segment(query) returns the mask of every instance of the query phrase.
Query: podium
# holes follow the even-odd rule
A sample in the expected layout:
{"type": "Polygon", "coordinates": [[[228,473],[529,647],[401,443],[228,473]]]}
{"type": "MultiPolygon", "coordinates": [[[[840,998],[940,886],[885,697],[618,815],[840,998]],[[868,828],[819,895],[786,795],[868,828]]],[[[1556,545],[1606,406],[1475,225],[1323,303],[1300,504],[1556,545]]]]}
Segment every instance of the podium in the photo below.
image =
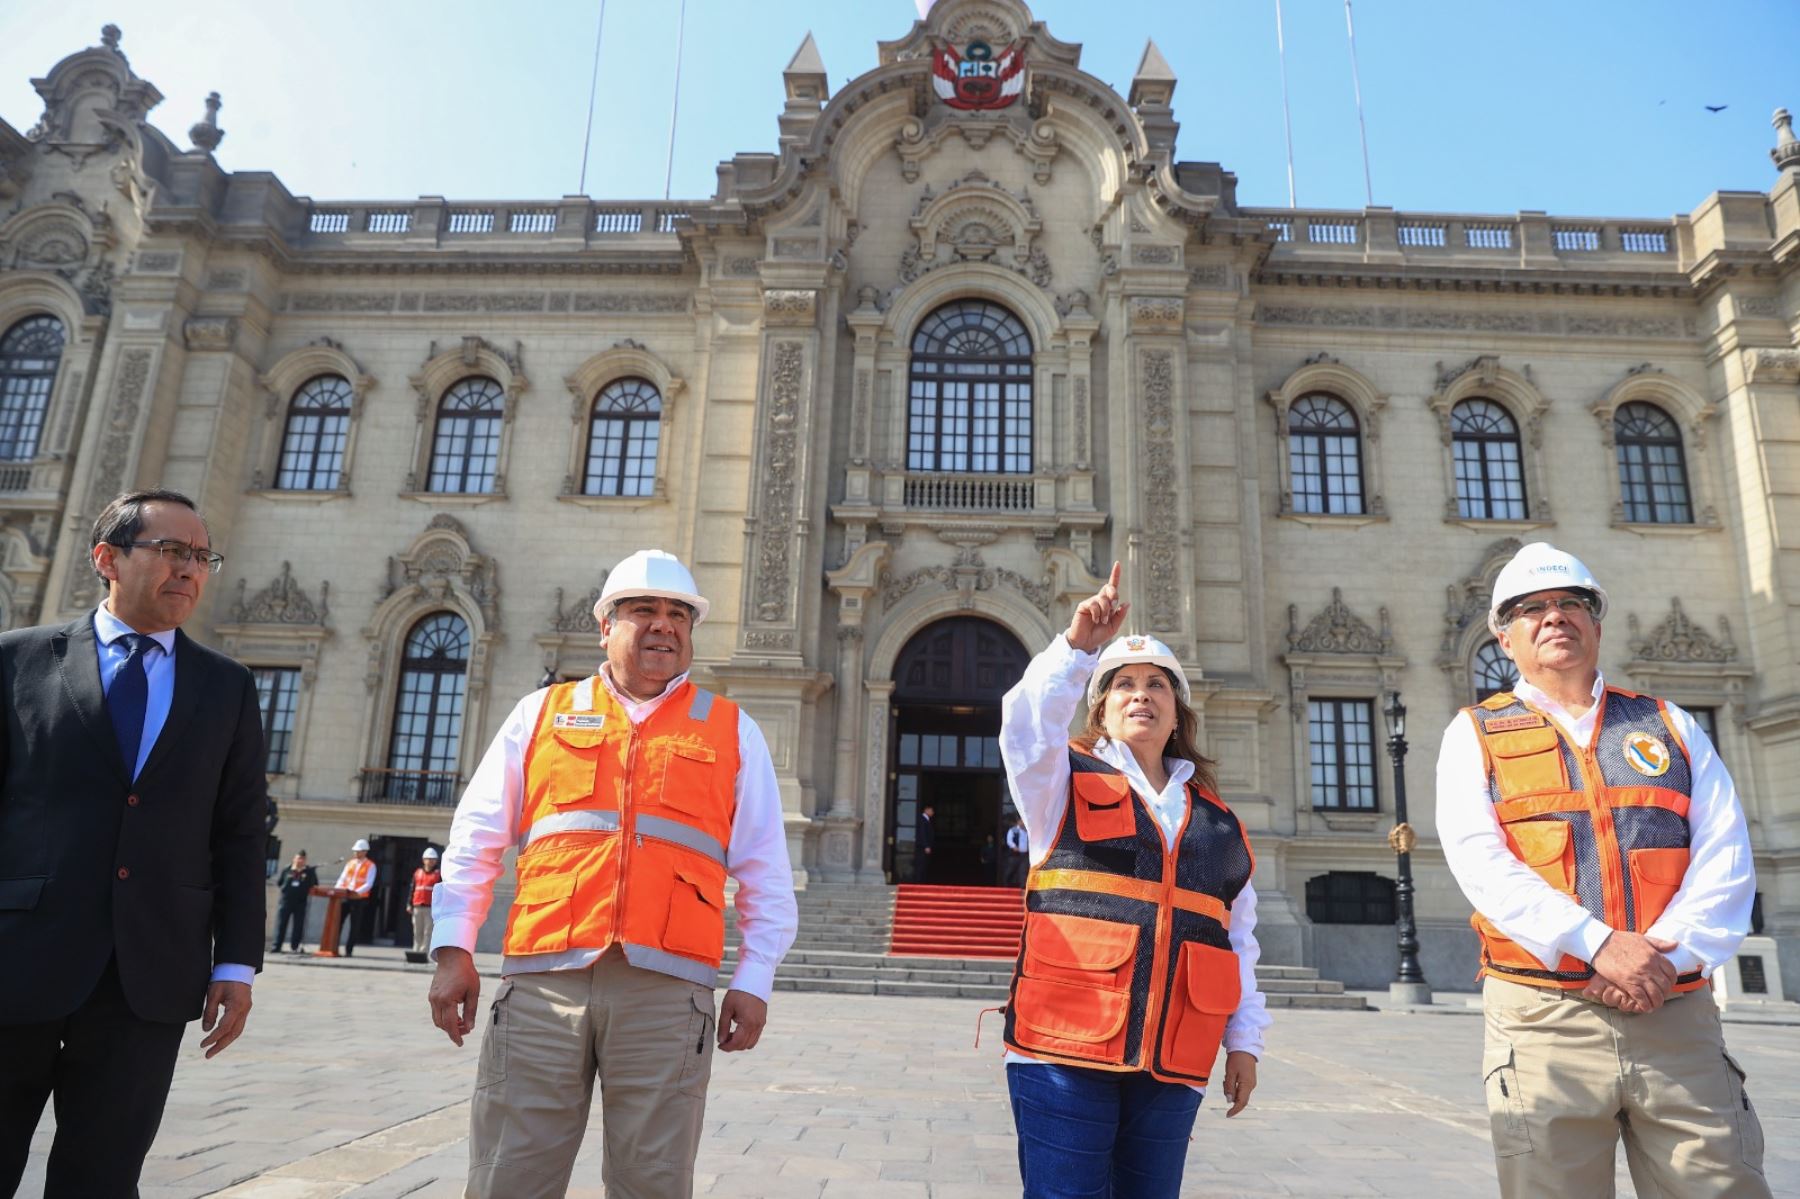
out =
{"type": "Polygon", "coordinates": [[[310,889],[309,895],[327,898],[328,903],[319,945],[313,956],[335,958],[340,956],[339,948],[344,901],[355,894],[351,889],[320,885],[310,889]]]}

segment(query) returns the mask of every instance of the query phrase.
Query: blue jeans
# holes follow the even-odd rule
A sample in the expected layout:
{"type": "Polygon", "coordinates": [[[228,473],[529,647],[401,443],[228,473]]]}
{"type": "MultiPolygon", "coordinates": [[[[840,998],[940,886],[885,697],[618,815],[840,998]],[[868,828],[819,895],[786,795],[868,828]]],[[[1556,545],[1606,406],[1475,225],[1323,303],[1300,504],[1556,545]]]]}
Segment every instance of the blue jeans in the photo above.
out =
{"type": "Polygon", "coordinates": [[[1201,1096],[1188,1085],[1160,1082],[1146,1072],[1118,1073],[1055,1064],[1006,1065],[1025,1199],[1177,1199],[1186,1155],[1201,1096]]]}

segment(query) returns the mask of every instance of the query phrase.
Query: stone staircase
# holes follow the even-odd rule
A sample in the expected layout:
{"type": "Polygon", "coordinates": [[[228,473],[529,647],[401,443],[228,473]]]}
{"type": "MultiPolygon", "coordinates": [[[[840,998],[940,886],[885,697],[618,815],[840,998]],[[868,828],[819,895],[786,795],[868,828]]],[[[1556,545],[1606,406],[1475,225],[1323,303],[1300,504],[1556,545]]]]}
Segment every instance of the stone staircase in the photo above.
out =
{"type": "MultiPolygon", "coordinates": [[[[799,893],[799,926],[795,944],[776,971],[775,990],[868,995],[904,995],[962,998],[997,1004],[1005,1002],[1013,961],[994,957],[897,956],[889,952],[897,888],[814,883],[799,893]]],[[[1362,997],[1345,994],[1342,983],[1320,978],[1315,968],[1258,965],[1257,976],[1269,1008],[1368,1010],[1362,997]]],[[[728,936],[721,986],[728,984],[738,945],[734,910],[728,905],[728,936]]]]}

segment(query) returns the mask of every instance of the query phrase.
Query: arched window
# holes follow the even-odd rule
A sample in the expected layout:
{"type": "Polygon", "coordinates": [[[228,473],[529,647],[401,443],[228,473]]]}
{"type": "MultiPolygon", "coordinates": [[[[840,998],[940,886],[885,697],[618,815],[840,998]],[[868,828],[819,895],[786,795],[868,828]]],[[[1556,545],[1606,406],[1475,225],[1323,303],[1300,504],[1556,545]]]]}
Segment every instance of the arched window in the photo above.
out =
{"type": "Polygon", "coordinates": [[[1471,673],[1475,691],[1475,702],[1479,703],[1498,693],[1511,691],[1520,678],[1516,664],[1505,653],[1496,640],[1489,640],[1479,647],[1474,656],[1471,673]]]}
{"type": "Polygon", "coordinates": [[[290,403],[276,484],[282,490],[335,490],[339,487],[347,439],[352,393],[347,379],[327,374],[310,379],[296,391],[290,403]]]}
{"type": "Polygon", "coordinates": [[[35,457],[45,415],[65,341],[64,327],[56,317],[38,314],[15,323],[0,340],[0,460],[27,461],[35,457]]]}
{"type": "Polygon", "coordinates": [[[1358,421],[1350,406],[1336,397],[1321,393],[1302,396],[1288,409],[1290,473],[1292,484],[1292,511],[1300,513],[1363,514],[1362,467],[1358,421]]]}
{"type": "Polygon", "coordinates": [[[1459,516],[1468,519],[1523,520],[1527,517],[1518,426],[1508,411],[1496,402],[1485,399],[1471,399],[1456,403],[1451,412],[1452,441],[1459,516]]]}
{"type": "Polygon", "coordinates": [[[600,391],[593,405],[589,428],[588,451],[582,494],[606,496],[645,496],[653,494],[660,428],[661,398],[655,386],[642,378],[624,378],[608,384],[600,391]]]}
{"type": "Polygon", "coordinates": [[[1032,345],[1026,329],[1012,313],[997,305],[976,299],[949,302],[928,315],[918,328],[912,343],[907,453],[908,471],[1028,473],[1032,470],[1032,345]]]}
{"type": "Polygon", "coordinates": [[[428,491],[436,492],[485,494],[494,491],[505,398],[501,385],[490,378],[474,377],[459,381],[445,392],[440,405],[431,458],[428,491]]]}
{"type": "Polygon", "coordinates": [[[428,803],[454,803],[457,761],[470,642],[468,625],[454,613],[440,612],[425,617],[415,624],[405,640],[389,755],[386,797],[393,800],[428,803]]]}
{"type": "Polygon", "coordinates": [[[1626,521],[1637,523],[1692,523],[1692,514],[1682,442],[1676,423],[1662,409],[1642,401],[1623,404],[1615,413],[1615,437],[1626,521]]]}

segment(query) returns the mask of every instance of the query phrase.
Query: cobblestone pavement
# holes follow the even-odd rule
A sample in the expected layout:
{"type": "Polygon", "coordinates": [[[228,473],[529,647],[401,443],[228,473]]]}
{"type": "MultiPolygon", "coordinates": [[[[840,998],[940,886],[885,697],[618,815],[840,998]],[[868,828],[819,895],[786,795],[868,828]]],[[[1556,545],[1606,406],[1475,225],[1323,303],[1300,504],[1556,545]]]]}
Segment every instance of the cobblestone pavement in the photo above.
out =
{"type": "MultiPolygon", "coordinates": [[[[460,1194],[476,1045],[458,1050],[430,1025],[424,1001],[427,968],[385,969],[362,957],[353,964],[276,959],[259,980],[247,1036],[211,1063],[200,1059],[197,1026],[189,1032],[159,1140],[145,1169],[144,1199],[216,1196],[261,1199],[419,1199],[460,1194]]],[[[758,1050],[716,1059],[696,1192],[739,1197],[981,1199],[1019,1194],[1014,1142],[993,1018],[978,1053],[971,1045],[979,1003],[959,1000],[781,993],[758,1050]]],[[[1490,1196],[1496,1193],[1478,1071],[1482,1022],[1467,1014],[1278,1011],[1252,1108],[1227,1124],[1222,1104],[1203,1107],[1188,1162],[1185,1196],[1490,1196]]],[[[1776,1194],[1800,1194],[1800,1029],[1731,1023],[1728,1041],[1749,1071],[1767,1135],[1769,1180],[1776,1194]]],[[[599,1102],[570,1196],[600,1196],[599,1102]]],[[[51,1127],[47,1114],[21,1196],[39,1194],[51,1127]]],[[[1620,1194],[1633,1193],[1621,1169],[1620,1194]]]]}

